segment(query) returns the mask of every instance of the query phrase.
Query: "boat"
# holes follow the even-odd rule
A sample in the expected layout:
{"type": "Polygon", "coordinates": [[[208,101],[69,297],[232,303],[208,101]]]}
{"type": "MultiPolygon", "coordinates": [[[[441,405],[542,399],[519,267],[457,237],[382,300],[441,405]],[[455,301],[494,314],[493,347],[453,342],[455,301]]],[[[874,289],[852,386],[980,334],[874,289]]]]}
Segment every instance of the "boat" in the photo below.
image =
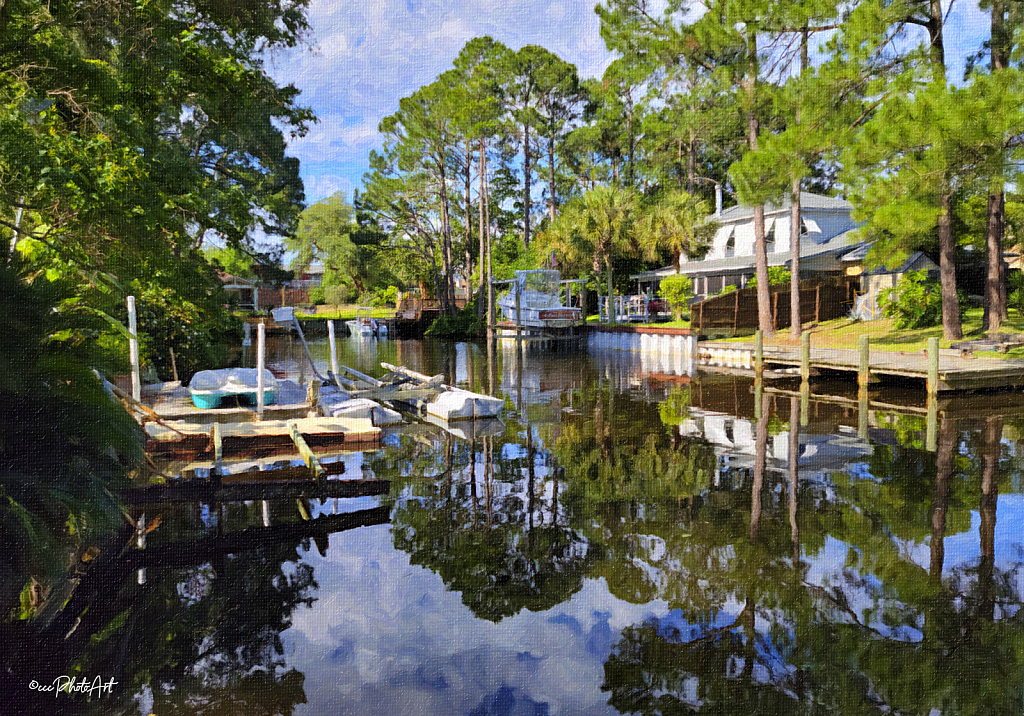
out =
{"type": "Polygon", "coordinates": [[[387,329],[385,324],[379,322],[371,316],[372,309],[367,307],[362,307],[357,309],[357,316],[355,320],[346,321],[346,325],[350,331],[350,335],[363,337],[387,334],[387,329]]]}
{"type": "Polygon", "coordinates": [[[549,329],[565,329],[577,324],[581,317],[581,309],[562,305],[559,293],[560,272],[556,270],[523,270],[515,272],[511,290],[500,298],[497,303],[504,320],[511,322],[526,328],[549,329]],[[519,303],[517,312],[517,294],[519,303]]]}
{"type": "MultiPolygon", "coordinates": [[[[197,372],[192,378],[189,384],[189,390],[194,406],[201,409],[217,408],[225,397],[234,397],[244,399],[253,404],[258,403],[258,376],[257,369],[245,368],[234,368],[230,369],[205,370],[197,372]]],[[[278,381],[269,370],[264,369],[264,387],[263,391],[264,405],[272,405],[275,401],[278,388],[278,381]]]]}
{"type": "Polygon", "coordinates": [[[363,399],[383,402],[424,415],[428,415],[447,421],[497,418],[505,405],[502,399],[480,394],[443,384],[443,376],[427,376],[405,368],[385,363],[380,364],[387,372],[380,380],[370,377],[346,366],[340,367],[339,384],[345,394],[351,399],[363,399]]]}

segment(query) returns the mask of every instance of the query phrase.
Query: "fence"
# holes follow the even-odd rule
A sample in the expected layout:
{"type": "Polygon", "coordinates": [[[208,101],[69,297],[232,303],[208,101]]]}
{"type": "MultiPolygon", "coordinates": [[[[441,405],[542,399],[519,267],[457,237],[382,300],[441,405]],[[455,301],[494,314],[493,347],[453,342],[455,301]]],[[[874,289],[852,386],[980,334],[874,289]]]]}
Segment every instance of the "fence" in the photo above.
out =
{"type": "MultiPolygon", "coordinates": [[[[690,306],[691,329],[700,335],[717,334],[737,335],[742,329],[757,330],[758,324],[757,287],[748,287],[700,301],[690,306]]],[[[848,282],[831,282],[806,280],[801,282],[800,293],[800,314],[802,323],[817,323],[848,315],[852,309],[853,299],[853,286],[848,282]]],[[[790,287],[786,284],[770,286],[770,306],[773,329],[777,330],[791,326],[790,287]]]]}

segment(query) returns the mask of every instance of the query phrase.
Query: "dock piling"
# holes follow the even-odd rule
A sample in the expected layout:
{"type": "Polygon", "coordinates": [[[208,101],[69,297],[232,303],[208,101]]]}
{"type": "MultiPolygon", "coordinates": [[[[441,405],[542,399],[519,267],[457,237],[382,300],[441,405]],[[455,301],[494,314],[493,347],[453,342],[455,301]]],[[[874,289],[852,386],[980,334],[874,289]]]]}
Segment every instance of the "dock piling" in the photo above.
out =
{"type": "Polygon", "coordinates": [[[755,334],[755,380],[760,381],[763,377],[763,367],[764,363],[763,356],[763,334],[761,330],[757,330],[755,334]]]}
{"type": "Polygon", "coordinates": [[[129,344],[132,381],[132,398],[136,403],[141,402],[141,383],[139,349],[137,334],[137,318],[135,300],[135,296],[127,296],[127,305],[129,321],[129,331],[130,335],[129,344]]]}
{"type": "Polygon", "coordinates": [[[298,426],[294,421],[289,421],[288,426],[289,432],[292,440],[306,464],[310,469],[316,479],[321,479],[326,473],[323,467],[314,453],[300,433],[298,426]]]}
{"type": "Polygon", "coordinates": [[[937,448],[938,410],[937,395],[929,394],[927,400],[926,446],[926,450],[932,452],[936,452],[937,448]]]}
{"type": "Polygon", "coordinates": [[[330,356],[332,374],[336,385],[337,383],[339,372],[338,368],[336,342],[334,320],[327,320],[330,356]]]}
{"type": "Polygon", "coordinates": [[[859,338],[859,355],[858,378],[858,385],[861,389],[866,391],[870,378],[869,368],[870,364],[870,337],[862,334],[859,338]]]}
{"type": "Polygon", "coordinates": [[[939,367],[939,339],[935,337],[928,338],[927,353],[927,392],[929,397],[936,396],[938,391],[939,367]]]}
{"type": "Polygon", "coordinates": [[[257,327],[257,420],[261,420],[264,412],[264,400],[265,380],[264,376],[266,343],[265,336],[265,324],[261,322],[257,327]]]}
{"type": "Polygon", "coordinates": [[[808,383],[810,375],[810,331],[804,331],[801,335],[801,364],[800,373],[802,383],[808,383]]]}

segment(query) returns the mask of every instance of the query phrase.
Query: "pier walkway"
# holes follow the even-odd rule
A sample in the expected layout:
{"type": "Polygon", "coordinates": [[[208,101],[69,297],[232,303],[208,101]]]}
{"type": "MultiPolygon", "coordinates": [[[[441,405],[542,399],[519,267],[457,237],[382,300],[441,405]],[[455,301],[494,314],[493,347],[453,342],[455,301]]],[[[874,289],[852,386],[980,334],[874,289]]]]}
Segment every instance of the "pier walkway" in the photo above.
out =
{"type": "MultiPolygon", "coordinates": [[[[1024,385],[1024,361],[1006,359],[965,357],[959,350],[939,350],[937,391],[962,391],[1011,387],[1024,385]]],[[[885,350],[871,350],[869,362],[869,372],[872,377],[891,376],[927,381],[929,369],[927,352],[905,352],[885,350]]],[[[753,369],[755,344],[745,343],[703,341],[697,344],[697,363],[702,366],[753,369]]],[[[860,356],[858,350],[812,346],[810,350],[810,367],[812,372],[821,371],[848,373],[855,377],[859,372],[860,356]]],[[[802,363],[800,346],[766,346],[762,349],[765,366],[799,368],[802,363]]]]}

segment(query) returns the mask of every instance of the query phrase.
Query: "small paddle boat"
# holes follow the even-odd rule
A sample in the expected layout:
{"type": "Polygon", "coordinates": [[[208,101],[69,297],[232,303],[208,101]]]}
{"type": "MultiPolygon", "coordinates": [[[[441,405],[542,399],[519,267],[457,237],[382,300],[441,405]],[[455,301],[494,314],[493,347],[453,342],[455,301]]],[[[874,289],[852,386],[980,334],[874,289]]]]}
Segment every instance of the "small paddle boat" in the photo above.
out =
{"type": "MultiPolygon", "coordinates": [[[[207,370],[197,372],[190,381],[189,390],[194,404],[198,409],[218,408],[224,398],[233,396],[244,399],[254,405],[258,402],[258,374],[256,369],[246,368],[231,368],[233,369],[207,370]]],[[[279,383],[268,369],[264,369],[264,405],[274,404],[279,383]]]]}

